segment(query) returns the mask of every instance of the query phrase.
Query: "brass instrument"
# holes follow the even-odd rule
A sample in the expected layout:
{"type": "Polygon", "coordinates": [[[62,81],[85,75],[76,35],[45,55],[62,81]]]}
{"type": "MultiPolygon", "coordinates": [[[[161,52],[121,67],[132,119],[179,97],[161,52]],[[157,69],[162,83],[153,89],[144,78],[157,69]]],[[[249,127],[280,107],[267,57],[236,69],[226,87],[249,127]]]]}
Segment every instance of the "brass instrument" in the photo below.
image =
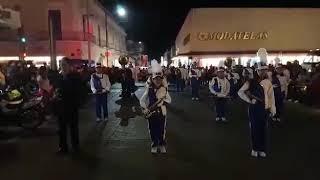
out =
{"type": "Polygon", "coordinates": [[[161,107],[158,107],[159,104],[163,102],[167,95],[167,90],[163,87],[160,88],[164,88],[166,92],[162,98],[158,99],[155,103],[150,106],[144,114],[144,116],[146,119],[150,118],[153,114],[158,113],[162,112],[161,111],[161,107]]]}
{"type": "Polygon", "coordinates": [[[124,66],[128,64],[129,60],[130,59],[126,56],[120,56],[118,60],[120,62],[118,63],[124,66]]]}

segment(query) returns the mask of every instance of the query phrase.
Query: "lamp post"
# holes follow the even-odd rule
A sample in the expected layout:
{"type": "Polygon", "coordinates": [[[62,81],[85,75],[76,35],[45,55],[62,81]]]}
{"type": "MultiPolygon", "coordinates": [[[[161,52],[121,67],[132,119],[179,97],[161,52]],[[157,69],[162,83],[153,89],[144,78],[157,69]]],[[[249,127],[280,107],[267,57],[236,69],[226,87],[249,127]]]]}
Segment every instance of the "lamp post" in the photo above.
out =
{"type": "Polygon", "coordinates": [[[90,29],[90,25],[89,21],[90,17],[89,6],[90,2],[89,4],[89,0],[86,1],[86,5],[87,9],[86,8],[87,14],[87,24],[86,22],[87,30],[87,36],[88,52],[88,59],[90,62],[91,58],[91,42],[90,29]]]}
{"type": "MultiPolygon", "coordinates": [[[[109,44],[108,39],[109,41],[108,34],[108,12],[106,12],[106,44],[107,54],[106,52],[107,58],[106,56],[107,64],[107,68],[109,64],[109,44]]],[[[126,17],[127,13],[126,9],[123,6],[119,5],[118,5],[116,10],[117,14],[120,18],[122,18],[126,17]]]]}

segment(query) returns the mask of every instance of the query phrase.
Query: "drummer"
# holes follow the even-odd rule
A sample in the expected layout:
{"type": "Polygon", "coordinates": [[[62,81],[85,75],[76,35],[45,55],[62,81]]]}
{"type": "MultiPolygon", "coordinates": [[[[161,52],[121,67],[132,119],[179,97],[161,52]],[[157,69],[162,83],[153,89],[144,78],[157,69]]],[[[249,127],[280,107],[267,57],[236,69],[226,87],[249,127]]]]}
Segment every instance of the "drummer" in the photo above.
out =
{"type": "Polygon", "coordinates": [[[216,97],[215,101],[216,109],[216,121],[218,122],[220,121],[225,122],[227,121],[225,115],[226,98],[227,98],[230,92],[230,84],[226,77],[225,76],[225,72],[224,68],[220,67],[217,72],[217,77],[213,77],[213,78],[209,84],[209,88],[211,93],[216,97]]]}

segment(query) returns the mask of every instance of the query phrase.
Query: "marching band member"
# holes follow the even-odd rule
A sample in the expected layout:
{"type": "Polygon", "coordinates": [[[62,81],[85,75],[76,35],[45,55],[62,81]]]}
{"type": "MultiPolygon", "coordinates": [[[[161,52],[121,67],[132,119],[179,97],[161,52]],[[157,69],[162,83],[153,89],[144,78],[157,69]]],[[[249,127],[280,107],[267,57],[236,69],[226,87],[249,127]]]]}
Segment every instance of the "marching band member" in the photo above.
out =
{"type": "Polygon", "coordinates": [[[271,79],[270,77],[273,87],[275,101],[276,113],[272,118],[273,121],[279,121],[280,123],[280,113],[282,106],[281,108],[282,104],[281,101],[282,101],[281,84],[279,79],[276,73],[275,72],[271,72],[271,79]]]}
{"type": "Polygon", "coordinates": [[[230,91],[230,84],[226,77],[225,78],[225,73],[223,68],[219,68],[217,72],[217,77],[214,77],[210,83],[209,82],[209,86],[210,92],[216,96],[216,104],[215,102],[216,108],[216,120],[217,122],[221,120],[221,121],[226,122],[225,114],[225,110],[226,98],[228,95],[230,91]]]}
{"type": "Polygon", "coordinates": [[[240,79],[239,73],[235,72],[235,65],[233,65],[232,68],[231,72],[228,72],[227,75],[227,79],[229,80],[230,86],[230,95],[232,98],[236,98],[237,97],[237,93],[238,83],[240,79]]]}
{"type": "Polygon", "coordinates": [[[239,97],[245,101],[249,103],[249,108],[248,112],[250,129],[251,133],[251,143],[252,147],[251,156],[256,157],[260,156],[261,157],[266,157],[266,135],[267,129],[266,131],[268,121],[269,113],[275,115],[276,111],[274,99],[274,95],[272,83],[268,78],[267,72],[268,66],[263,66],[258,69],[258,73],[259,74],[255,73],[254,78],[247,80],[238,92],[239,97]]]}
{"type": "Polygon", "coordinates": [[[197,100],[198,102],[199,98],[199,94],[200,82],[201,72],[197,69],[195,64],[194,64],[192,69],[190,70],[189,75],[189,76],[191,80],[192,96],[192,100],[197,100]]]}
{"type": "Polygon", "coordinates": [[[159,149],[161,153],[166,153],[166,143],[165,139],[166,125],[166,114],[167,116],[166,103],[171,103],[171,98],[168,92],[167,86],[168,86],[163,76],[160,64],[156,60],[152,60],[151,64],[152,76],[149,80],[148,85],[147,83],[146,89],[140,100],[140,104],[143,109],[144,107],[144,112],[149,124],[149,131],[152,143],[151,148],[151,153],[157,153],[159,149]]]}
{"type": "Polygon", "coordinates": [[[107,75],[103,73],[101,63],[97,63],[96,66],[96,73],[92,74],[90,82],[92,91],[95,95],[96,99],[96,114],[97,118],[96,121],[99,122],[103,119],[105,121],[109,120],[108,119],[108,114],[107,99],[107,95],[110,90],[111,86],[108,75],[107,75]],[[102,113],[103,113],[103,117],[102,118],[102,113]]]}
{"type": "Polygon", "coordinates": [[[288,83],[287,79],[284,75],[283,73],[283,69],[281,64],[278,64],[276,67],[276,72],[275,70],[276,78],[279,80],[280,88],[274,91],[275,95],[276,115],[275,115],[273,120],[280,122],[281,120],[281,115],[284,108],[284,102],[287,86],[288,88],[288,83]]]}

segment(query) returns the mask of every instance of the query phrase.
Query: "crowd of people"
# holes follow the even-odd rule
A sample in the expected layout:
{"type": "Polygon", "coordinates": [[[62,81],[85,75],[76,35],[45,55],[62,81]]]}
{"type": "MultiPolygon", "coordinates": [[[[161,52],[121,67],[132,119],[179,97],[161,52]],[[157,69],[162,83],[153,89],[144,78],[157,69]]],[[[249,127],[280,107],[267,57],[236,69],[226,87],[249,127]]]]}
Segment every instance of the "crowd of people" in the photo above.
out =
{"type": "Polygon", "coordinates": [[[151,75],[147,82],[146,90],[140,101],[149,122],[149,129],[152,143],[151,150],[152,153],[166,153],[165,140],[166,112],[166,105],[171,102],[171,98],[169,94],[168,87],[171,85],[176,88],[176,92],[183,92],[188,85],[191,89],[191,97],[193,101],[197,101],[201,98],[208,98],[206,97],[200,97],[199,91],[200,87],[207,87],[211,95],[214,97],[216,116],[215,120],[218,122],[228,122],[226,115],[226,111],[230,111],[226,102],[229,98],[233,100],[239,98],[248,103],[248,116],[250,129],[251,143],[251,156],[256,157],[267,157],[266,136],[269,118],[276,123],[281,122],[284,109],[285,101],[304,102],[315,106],[319,105],[320,83],[320,66],[315,66],[313,70],[309,72],[304,69],[299,64],[297,60],[293,63],[270,65],[263,63],[257,63],[252,66],[235,66],[225,67],[224,62],[217,67],[198,68],[195,63],[191,66],[185,66],[165,68],[157,68],[158,65],[151,65],[151,75]]]}
{"type": "Polygon", "coordinates": [[[249,104],[248,118],[250,123],[250,129],[252,149],[251,155],[255,157],[266,157],[265,133],[269,117],[276,122],[281,122],[285,101],[302,102],[313,105],[318,106],[320,101],[320,67],[316,66],[313,71],[309,72],[302,68],[297,61],[284,65],[280,64],[268,66],[262,63],[251,66],[228,66],[224,63],[216,67],[212,66],[203,68],[199,68],[194,64],[190,66],[181,65],[180,67],[161,67],[156,60],[152,61],[150,69],[143,69],[138,72],[132,66],[127,68],[107,68],[98,63],[93,68],[86,65],[74,66],[69,58],[62,58],[60,71],[53,71],[45,64],[38,69],[35,65],[17,61],[9,62],[7,66],[1,68],[0,75],[0,89],[5,90],[24,87],[28,93],[35,89],[35,93],[44,97],[45,101],[52,103],[52,110],[58,118],[59,132],[59,153],[65,154],[69,152],[67,141],[67,132],[70,131],[71,143],[74,151],[79,152],[78,108],[83,105],[89,94],[94,94],[96,102],[96,122],[108,121],[108,113],[107,98],[112,84],[117,82],[121,83],[122,89],[121,97],[130,97],[137,89],[135,82],[140,80],[148,82],[140,103],[148,123],[152,142],[151,153],[166,153],[166,146],[165,133],[167,114],[166,105],[172,101],[167,88],[173,84],[177,92],[184,92],[186,87],[190,86],[192,100],[197,101],[201,98],[208,98],[200,96],[200,87],[207,87],[209,92],[214,97],[216,114],[215,121],[220,122],[229,122],[225,115],[228,110],[227,100],[239,98],[249,104]]]}
{"type": "MultiPolygon", "coordinates": [[[[286,80],[286,86],[287,88],[285,92],[286,98],[288,101],[304,103],[310,105],[319,106],[318,102],[319,98],[316,92],[319,92],[319,86],[317,82],[319,81],[320,70],[320,66],[314,66],[311,71],[308,71],[301,66],[298,61],[294,61],[293,63],[289,62],[285,65],[279,63],[277,66],[271,65],[268,66],[268,71],[269,79],[272,79],[272,74],[276,76],[276,71],[280,71],[278,73],[283,74],[283,76],[286,80]]],[[[163,72],[167,79],[170,84],[176,86],[177,92],[184,91],[185,87],[192,84],[195,90],[196,95],[199,87],[207,86],[212,79],[212,78],[217,76],[219,69],[217,66],[203,67],[192,68],[192,66],[183,65],[179,67],[168,67],[170,68],[163,67],[163,72]],[[196,76],[198,81],[195,82],[193,76],[196,76]],[[190,73],[192,69],[194,73],[191,77],[190,73]],[[199,86],[196,86],[198,82],[199,86]]],[[[258,68],[258,63],[256,63],[252,66],[245,67],[238,65],[226,68],[225,70],[225,74],[227,78],[230,82],[231,87],[231,91],[230,93],[232,97],[236,97],[236,90],[240,88],[240,85],[244,83],[244,70],[251,72],[258,68]]],[[[198,98],[194,94],[193,99],[195,100],[198,98]]],[[[281,81],[283,81],[283,77],[280,77],[281,81]]]]}

